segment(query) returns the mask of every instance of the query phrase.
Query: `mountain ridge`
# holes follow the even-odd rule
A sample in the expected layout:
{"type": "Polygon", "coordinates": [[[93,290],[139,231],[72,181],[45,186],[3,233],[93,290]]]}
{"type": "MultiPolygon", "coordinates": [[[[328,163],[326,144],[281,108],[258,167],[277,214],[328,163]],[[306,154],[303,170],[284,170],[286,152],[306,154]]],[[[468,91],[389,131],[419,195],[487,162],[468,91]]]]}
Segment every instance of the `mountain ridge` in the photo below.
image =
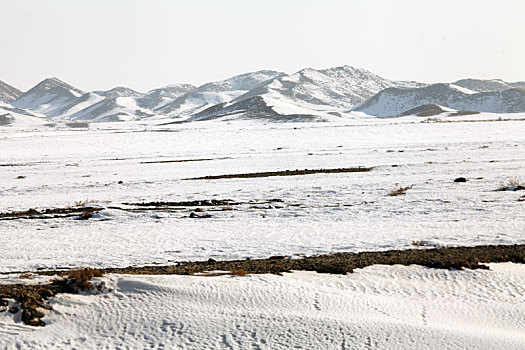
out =
{"type": "Polygon", "coordinates": [[[23,93],[23,92],[11,85],[4,82],[0,80],[0,102],[3,102],[8,103],[14,101],[20,97],[23,93]]]}
{"type": "Polygon", "coordinates": [[[21,118],[25,115],[40,118],[49,118],[53,121],[70,121],[97,122],[143,120],[149,118],[178,122],[186,122],[217,119],[265,119],[269,121],[300,121],[305,120],[318,121],[344,117],[356,111],[379,117],[404,115],[407,111],[420,114],[421,109],[426,110],[434,105],[455,110],[507,113],[525,112],[525,82],[508,83],[500,79],[483,80],[466,78],[450,83],[426,84],[422,82],[389,80],[365,69],[345,65],[324,69],[305,68],[291,74],[270,70],[259,70],[196,86],[189,84],[173,84],[143,92],[120,86],[111,89],[86,92],[74,87],[55,77],[44,79],[25,93],[0,81],[0,98],[4,91],[10,107],[4,107],[3,111],[10,111],[21,118]]]}
{"type": "Polygon", "coordinates": [[[395,116],[420,106],[433,104],[457,110],[461,110],[496,113],[512,113],[525,112],[525,89],[515,88],[485,92],[466,93],[460,89],[456,89],[454,84],[439,83],[420,88],[389,88],[382,91],[352,109],[352,111],[363,112],[369,115],[384,117],[395,116]]]}

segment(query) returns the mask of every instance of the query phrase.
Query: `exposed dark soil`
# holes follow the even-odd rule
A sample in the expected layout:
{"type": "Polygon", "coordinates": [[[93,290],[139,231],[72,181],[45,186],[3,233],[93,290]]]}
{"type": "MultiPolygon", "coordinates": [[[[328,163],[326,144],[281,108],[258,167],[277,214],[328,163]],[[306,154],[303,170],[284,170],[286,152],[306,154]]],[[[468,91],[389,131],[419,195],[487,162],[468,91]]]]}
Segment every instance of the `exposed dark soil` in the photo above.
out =
{"type": "Polygon", "coordinates": [[[123,203],[124,205],[128,205],[144,207],[184,207],[207,206],[216,206],[233,205],[240,204],[231,200],[225,199],[227,200],[218,200],[213,199],[209,200],[197,200],[191,201],[169,202],[160,201],[152,202],[130,203],[123,203]]]}
{"type": "Polygon", "coordinates": [[[296,259],[280,256],[276,256],[265,259],[252,259],[229,261],[216,261],[212,259],[205,262],[181,262],[174,265],[118,268],[108,268],[100,271],[87,269],[71,271],[58,270],[54,271],[41,271],[36,273],[47,275],[68,275],[67,279],[59,279],[49,284],[41,285],[0,285],[0,306],[7,305],[5,299],[14,299],[20,306],[22,310],[22,319],[24,323],[34,326],[41,326],[45,325],[41,319],[43,315],[39,308],[47,309],[46,300],[58,293],[77,293],[90,285],[85,282],[93,276],[99,276],[103,273],[153,275],[165,275],[172,274],[189,275],[214,271],[230,271],[235,275],[272,273],[279,274],[296,270],[313,271],[320,273],[345,274],[357,269],[377,264],[388,265],[410,265],[415,264],[431,268],[450,269],[488,269],[488,267],[479,263],[500,262],[525,263],[525,245],[496,245],[492,246],[460,247],[451,247],[428,249],[395,250],[374,252],[348,253],[340,253],[307,257],[296,259]]]}
{"type": "Polygon", "coordinates": [[[49,162],[29,162],[27,163],[6,163],[0,164],[0,167],[18,167],[27,166],[31,166],[48,163],[49,162]]]}
{"type": "Polygon", "coordinates": [[[363,172],[367,172],[372,170],[374,168],[358,167],[352,168],[323,169],[286,170],[284,171],[264,172],[235,174],[218,175],[190,178],[182,179],[185,180],[202,180],[221,179],[244,178],[258,178],[262,177],[283,176],[290,176],[305,175],[323,173],[344,173],[363,172]]]}
{"type": "Polygon", "coordinates": [[[141,274],[178,274],[187,275],[209,271],[220,270],[224,271],[241,270],[254,274],[269,273],[277,274],[294,270],[314,271],[322,273],[328,273],[341,274],[350,273],[355,269],[377,264],[388,265],[410,265],[414,264],[432,268],[455,269],[470,268],[468,269],[487,268],[479,263],[498,262],[510,262],[521,263],[525,262],[525,245],[493,245],[489,246],[463,247],[449,247],[429,249],[420,249],[398,250],[352,253],[340,253],[307,257],[299,259],[290,259],[286,257],[271,257],[267,259],[253,259],[229,261],[181,262],[175,265],[119,268],[110,268],[101,271],[106,273],[141,274]]]}
{"type": "Polygon", "coordinates": [[[459,116],[472,115],[479,114],[481,113],[477,111],[459,110],[458,111],[450,113],[449,112],[449,116],[459,116]]]}
{"type": "MultiPolygon", "coordinates": [[[[45,323],[40,319],[45,315],[39,309],[44,309],[48,310],[52,308],[45,302],[50,298],[59,293],[67,293],[76,294],[80,291],[90,290],[95,287],[89,282],[90,278],[103,276],[100,271],[88,268],[72,270],[67,272],[67,278],[57,279],[51,283],[39,285],[24,285],[20,284],[8,285],[0,285],[0,306],[8,306],[7,299],[13,299],[18,303],[22,312],[20,317],[24,323],[31,326],[45,326],[45,323]]],[[[17,313],[20,309],[16,305],[8,310],[12,313],[17,313]]],[[[101,284],[97,287],[101,290],[101,284]]]]}
{"type": "Polygon", "coordinates": [[[102,210],[101,208],[89,207],[74,207],[70,208],[57,208],[41,210],[31,209],[23,211],[11,212],[6,212],[0,213],[0,220],[30,219],[44,219],[55,218],[74,217],[78,217],[81,219],[83,219],[90,214],[102,210]]]}
{"type": "Polygon", "coordinates": [[[423,117],[435,116],[445,112],[440,106],[433,104],[426,104],[406,111],[398,115],[398,117],[414,115],[416,116],[423,117]]]}
{"type": "MultiPolygon", "coordinates": [[[[76,207],[54,208],[43,209],[39,210],[35,209],[30,209],[22,211],[4,212],[0,212],[0,220],[36,219],[73,218],[80,220],[86,220],[92,217],[95,213],[100,212],[106,209],[113,209],[131,212],[160,211],[186,210],[191,208],[200,207],[207,207],[214,211],[233,210],[232,206],[280,203],[283,203],[283,199],[273,198],[275,199],[257,200],[253,200],[245,202],[239,202],[229,199],[220,199],[200,200],[173,202],[169,201],[140,202],[134,203],[121,203],[127,207],[114,206],[102,207],[76,207]]],[[[292,204],[289,206],[297,206],[297,204],[292,204]]]]}
{"type": "MultiPolygon", "coordinates": [[[[141,164],[154,164],[173,163],[192,162],[217,160],[213,158],[203,158],[201,159],[187,159],[171,160],[151,161],[143,161],[139,163],[141,164]]],[[[221,159],[228,159],[226,158],[218,158],[221,159]]]]}

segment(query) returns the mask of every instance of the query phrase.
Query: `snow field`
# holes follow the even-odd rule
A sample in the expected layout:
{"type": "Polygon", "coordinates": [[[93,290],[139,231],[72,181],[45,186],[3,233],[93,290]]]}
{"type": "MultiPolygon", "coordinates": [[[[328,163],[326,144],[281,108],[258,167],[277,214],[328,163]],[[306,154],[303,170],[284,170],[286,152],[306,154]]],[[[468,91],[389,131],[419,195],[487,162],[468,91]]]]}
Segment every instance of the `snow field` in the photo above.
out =
{"type": "Polygon", "coordinates": [[[59,295],[52,300],[53,309],[42,319],[48,324],[43,328],[25,327],[6,312],[0,314],[0,346],[7,349],[26,348],[38,349],[101,348],[260,349],[368,349],[435,349],[439,348],[484,349],[522,349],[525,345],[525,323],[522,316],[525,311],[523,278],[525,266],[507,263],[490,265],[491,270],[450,271],[430,269],[417,266],[371,266],[347,275],[328,275],[305,272],[287,273],[283,276],[260,275],[208,277],[111,275],[102,278],[112,291],[97,295],[59,295]]]}

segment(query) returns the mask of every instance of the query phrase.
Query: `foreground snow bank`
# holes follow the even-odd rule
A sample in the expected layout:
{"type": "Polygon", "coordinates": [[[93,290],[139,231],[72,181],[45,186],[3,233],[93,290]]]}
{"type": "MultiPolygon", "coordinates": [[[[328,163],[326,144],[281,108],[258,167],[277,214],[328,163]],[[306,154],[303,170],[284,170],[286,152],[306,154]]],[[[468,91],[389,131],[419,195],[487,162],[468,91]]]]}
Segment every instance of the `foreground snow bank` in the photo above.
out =
{"type": "Polygon", "coordinates": [[[346,276],[298,272],[283,275],[252,275],[241,277],[149,276],[109,275],[106,282],[114,290],[99,296],[59,295],[53,301],[54,310],[46,313],[44,328],[30,328],[17,323],[8,312],[0,313],[0,348],[183,348],[194,349],[217,348],[244,349],[250,348],[287,349],[294,347],[309,349],[353,348],[398,349],[467,349],[521,349],[525,348],[524,292],[525,265],[506,264],[491,264],[491,270],[455,271],[430,269],[417,266],[371,266],[346,276]]]}

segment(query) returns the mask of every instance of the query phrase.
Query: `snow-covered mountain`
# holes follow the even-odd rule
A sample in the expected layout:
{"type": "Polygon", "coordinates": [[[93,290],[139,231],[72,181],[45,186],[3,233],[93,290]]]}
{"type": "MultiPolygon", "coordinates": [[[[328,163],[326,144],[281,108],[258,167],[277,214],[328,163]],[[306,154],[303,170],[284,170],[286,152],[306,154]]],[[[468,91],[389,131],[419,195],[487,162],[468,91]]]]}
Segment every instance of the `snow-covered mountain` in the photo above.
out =
{"type": "Polygon", "coordinates": [[[2,81],[0,81],[0,102],[10,103],[11,102],[15,100],[22,95],[22,92],[16,88],[2,81]]]}
{"type": "Polygon", "coordinates": [[[91,121],[101,122],[112,121],[126,121],[140,119],[146,117],[150,117],[154,115],[150,110],[140,107],[137,103],[137,99],[131,96],[117,96],[115,97],[108,97],[103,99],[96,103],[73,114],[69,115],[69,118],[74,120],[91,121]]]}
{"type": "Polygon", "coordinates": [[[123,97],[127,97],[140,98],[144,96],[144,94],[136,91],[132,89],[125,87],[116,87],[106,91],[94,91],[92,92],[96,94],[105,97],[110,98],[123,97]]]}
{"type": "Polygon", "coordinates": [[[500,80],[461,79],[453,83],[429,85],[411,81],[395,81],[383,78],[369,71],[348,66],[317,70],[307,68],[290,75],[272,70],[265,70],[238,75],[224,80],[208,83],[198,87],[188,84],[175,84],[151,90],[146,93],[136,91],[126,87],[118,87],[105,91],[99,90],[86,93],[56,78],[47,78],[25,93],[0,81],[0,98],[5,100],[1,112],[3,125],[11,125],[14,115],[50,120],[61,125],[70,121],[102,122],[139,120],[148,119],[178,122],[218,119],[261,119],[272,121],[328,120],[347,116],[351,111],[359,111],[375,116],[397,116],[413,110],[416,115],[424,115],[442,108],[453,110],[506,113],[525,112],[525,82],[510,83],[500,80]]]}
{"type": "Polygon", "coordinates": [[[271,80],[285,75],[286,74],[274,71],[264,70],[240,75],[220,81],[205,84],[177,98],[172,102],[165,105],[155,110],[155,112],[173,117],[184,117],[192,115],[212,106],[228,102],[262,85],[271,80]]]}
{"type": "Polygon", "coordinates": [[[385,79],[366,70],[347,66],[343,66],[324,70],[304,69],[292,75],[286,75],[273,79],[227,103],[214,106],[195,115],[190,119],[195,120],[208,119],[237,114],[243,117],[254,118],[285,119],[287,115],[292,119],[300,119],[309,118],[318,119],[329,114],[335,115],[365,100],[381,90],[390,87],[420,87],[426,85],[417,82],[395,81],[385,79]]]}
{"type": "Polygon", "coordinates": [[[84,94],[84,92],[56,78],[49,78],[44,80],[19,97],[16,101],[12,102],[12,106],[19,108],[41,113],[53,115],[55,110],[63,108],[64,106],[72,103],[77,99],[84,94]]]}
{"type": "Polygon", "coordinates": [[[525,82],[517,82],[509,83],[499,79],[488,80],[472,79],[463,79],[455,82],[452,84],[477,92],[488,92],[501,91],[516,88],[525,88],[525,82]]]}
{"type": "Polygon", "coordinates": [[[25,127],[31,127],[42,126],[47,124],[51,125],[52,124],[50,119],[43,115],[30,112],[26,110],[17,108],[9,104],[0,101],[0,127],[4,126],[25,127]]]}
{"type": "Polygon", "coordinates": [[[148,109],[153,110],[160,108],[173,101],[179,97],[195,89],[196,87],[190,84],[174,84],[151,90],[146,94],[136,101],[140,107],[148,109]]]}
{"type": "Polygon", "coordinates": [[[91,92],[89,92],[84,94],[78,98],[74,99],[71,103],[61,105],[61,106],[56,108],[52,111],[46,114],[52,117],[69,117],[74,114],[99,102],[105,99],[104,97],[98,94],[91,92]]]}
{"type": "Polygon", "coordinates": [[[420,106],[432,104],[457,110],[499,113],[510,113],[525,112],[525,90],[521,89],[509,89],[496,91],[472,93],[472,90],[465,91],[463,87],[458,88],[456,84],[434,84],[420,88],[389,88],[380,92],[361,104],[351,110],[356,111],[363,112],[370,115],[383,117],[388,116],[396,116],[420,106]]]}

